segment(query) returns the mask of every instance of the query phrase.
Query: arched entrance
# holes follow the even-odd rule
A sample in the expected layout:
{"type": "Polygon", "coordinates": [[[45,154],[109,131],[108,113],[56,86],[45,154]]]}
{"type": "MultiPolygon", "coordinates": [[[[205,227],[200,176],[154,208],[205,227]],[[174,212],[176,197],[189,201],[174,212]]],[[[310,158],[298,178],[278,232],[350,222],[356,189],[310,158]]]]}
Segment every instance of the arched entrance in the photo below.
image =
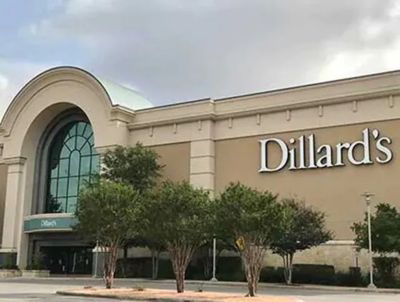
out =
{"type": "Polygon", "coordinates": [[[40,140],[35,168],[35,183],[33,203],[33,215],[24,218],[24,231],[29,237],[29,246],[28,265],[32,267],[42,265],[53,274],[91,274],[92,268],[92,244],[79,238],[72,232],[72,228],[76,221],[74,216],[78,203],[78,198],[80,189],[91,182],[99,170],[99,155],[95,149],[94,135],[92,127],[84,112],[77,108],[72,108],[60,114],[50,123],[40,140]]]}
{"type": "MultiPolygon", "coordinates": [[[[72,253],[72,260],[82,254],[76,247],[88,248],[88,243],[80,240],[70,227],[75,223],[74,210],[76,206],[79,189],[86,180],[90,179],[93,168],[98,164],[98,156],[96,150],[105,150],[116,145],[126,145],[130,134],[126,126],[134,117],[134,112],[112,104],[111,94],[97,78],[83,70],[71,67],[59,67],[47,71],[32,79],[17,95],[6,112],[0,126],[0,145],[3,151],[0,157],[1,163],[7,166],[7,174],[5,204],[3,226],[3,235],[1,241],[0,258],[4,255],[11,255],[21,269],[32,262],[34,252],[41,249],[48,250],[52,245],[56,254],[56,248],[64,247],[72,253]]],[[[66,272],[73,271],[66,268],[66,272]]]]}

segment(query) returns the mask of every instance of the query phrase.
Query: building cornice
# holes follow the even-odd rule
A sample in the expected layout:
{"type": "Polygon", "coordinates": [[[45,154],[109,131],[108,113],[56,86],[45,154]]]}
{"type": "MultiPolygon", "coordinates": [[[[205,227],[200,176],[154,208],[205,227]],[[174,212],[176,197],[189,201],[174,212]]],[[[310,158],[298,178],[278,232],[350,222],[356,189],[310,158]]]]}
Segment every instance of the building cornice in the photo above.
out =
{"type": "Polygon", "coordinates": [[[365,92],[366,93],[357,93],[338,96],[324,98],[320,98],[292,103],[280,104],[268,106],[263,106],[242,110],[235,110],[222,112],[216,114],[216,120],[224,119],[232,117],[242,117],[257,114],[277,112],[281,111],[302,109],[314,107],[322,105],[332,105],[344,103],[354,101],[361,101],[375,98],[392,96],[400,94],[400,87],[394,87],[390,89],[383,89],[365,92]]]}
{"type": "Polygon", "coordinates": [[[119,146],[118,144],[114,144],[114,145],[101,146],[95,147],[96,152],[97,152],[101,155],[105,154],[106,152],[114,149],[118,147],[119,146]]]}
{"type": "Polygon", "coordinates": [[[113,106],[110,112],[110,120],[113,121],[120,121],[125,123],[129,123],[133,121],[135,116],[135,112],[127,108],[120,106],[113,106]]]}
{"type": "Polygon", "coordinates": [[[189,116],[180,116],[168,119],[160,120],[152,120],[139,123],[132,123],[128,125],[128,129],[131,130],[141,129],[149,127],[160,126],[168,125],[176,123],[184,123],[197,121],[202,120],[216,120],[218,116],[214,113],[204,113],[202,114],[195,115],[189,116]]]}
{"type": "Polygon", "coordinates": [[[11,157],[7,158],[3,158],[0,160],[0,164],[13,165],[24,165],[25,161],[26,163],[26,158],[24,157],[11,157]]]}
{"type": "MultiPolygon", "coordinates": [[[[391,86],[362,92],[334,96],[300,101],[286,101],[285,103],[265,104],[254,106],[247,106],[250,108],[234,108],[234,103],[231,110],[223,110],[220,108],[223,103],[226,107],[226,101],[220,104],[218,101],[211,103],[214,105],[207,108],[207,112],[201,111],[197,112],[192,112],[188,115],[170,114],[172,109],[177,109],[173,106],[158,108],[154,108],[158,113],[163,110],[165,111],[164,118],[159,118],[155,119],[151,117],[152,109],[147,109],[146,112],[147,117],[145,116],[139,121],[128,124],[128,130],[135,130],[151,127],[164,126],[179,123],[195,122],[201,120],[211,120],[213,121],[231,118],[244,117],[259,114],[273,113],[282,111],[303,109],[320,106],[332,105],[355,101],[361,101],[376,98],[381,98],[394,96],[400,94],[400,86],[391,86]]],[[[188,103],[183,106],[188,107],[200,104],[195,103],[188,103]]],[[[257,95],[251,99],[262,97],[264,95],[257,95]]],[[[240,102],[245,102],[248,100],[240,99],[240,102]]],[[[177,104],[180,108],[182,108],[182,104],[177,104]]],[[[200,110],[205,108],[199,107],[200,110]]],[[[234,102],[238,102],[237,98],[234,102]]]]}

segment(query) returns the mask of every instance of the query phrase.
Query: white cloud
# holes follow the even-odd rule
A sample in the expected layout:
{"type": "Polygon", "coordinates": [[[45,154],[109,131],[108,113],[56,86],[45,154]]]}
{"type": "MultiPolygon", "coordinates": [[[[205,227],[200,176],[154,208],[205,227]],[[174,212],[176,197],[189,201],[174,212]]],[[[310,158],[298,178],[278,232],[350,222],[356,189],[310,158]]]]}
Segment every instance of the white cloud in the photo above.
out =
{"type": "Polygon", "coordinates": [[[0,75],[0,91],[5,90],[7,89],[9,82],[7,77],[1,74],[0,75]]]}
{"type": "Polygon", "coordinates": [[[389,13],[389,16],[392,17],[400,17],[400,1],[396,1],[393,6],[389,13]]]}
{"type": "Polygon", "coordinates": [[[49,65],[18,61],[19,62],[7,60],[0,58],[0,121],[2,118],[4,113],[11,102],[13,98],[20,89],[32,78],[39,73],[49,68],[49,65]]]}
{"type": "Polygon", "coordinates": [[[375,19],[365,18],[350,30],[338,41],[336,45],[329,44],[327,48],[332,47],[334,51],[328,51],[330,54],[326,65],[321,71],[317,80],[328,80],[358,75],[362,74],[375,73],[390,70],[400,69],[400,37],[397,32],[400,27],[400,15],[393,14],[393,9],[399,3],[393,3],[395,5],[389,6],[382,18],[375,19]]]}
{"type": "Polygon", "coordinates": [[[79,45],[86,53],[85,67],[105,77],[137,87],[157,103],[161,103],[212,96],[217,97],[257,91],[386,70],[399,68],[399,3],[391,0],[345,0],[331,1],[309,0],[305,1],[251,0],[221,0],[217,1],[157,0],[116,1],[108,0],[68,0],[53,14],[31,25],[30,33],[39,41],[66,41],[79,45]]]}

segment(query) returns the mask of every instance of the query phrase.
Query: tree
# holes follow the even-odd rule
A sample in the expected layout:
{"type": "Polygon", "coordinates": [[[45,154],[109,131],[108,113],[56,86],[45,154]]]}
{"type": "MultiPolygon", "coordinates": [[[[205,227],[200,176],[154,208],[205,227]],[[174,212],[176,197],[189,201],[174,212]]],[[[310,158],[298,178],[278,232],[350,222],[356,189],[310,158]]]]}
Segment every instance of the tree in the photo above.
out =
{"type": "Polygon", "coordinates": [[[281,256],[283,260],[285,280],[287,284],[292,284],[292,274],[294,254],[298,251],[302,251],[321,244],[331,239],[333,234],[325,228],[325,214],[310,207],[306,206],[304,202],[299,202],[292,198],[290,199],[283,199],[282,204],[287,208],[287,218],[284,227],[275,237],[271,245],[273,252],[281,256]]]}
{"type": "MultiPolygon", "coordinates": [[[[396,208],[386,203],[381,203],[376,206],[376,214],[371,215],[372,247],[374,252],[377,252],[382,254],[394,252],[400,252],[400,214],[396,208]]],[[[368,249],[368,231],[367,214],[365,214],[364,221],[355,223],[353,224],[352,229],[356,235],[355,242],[361,248],[368,249]]]]}
{"type": "Polygon", "coordinates": [[[188,182],[175,183],[167,181],[163,182],[155,197],[147,202],[144,208],[142,216],[143,220],[144,234],[145,238],[150,241],[166,248],[169,253],[176,280],[177,292],[180,293],[184,292],[184,284],[186,269],[192,258],[195,251],[209,238],[208,231],[210,223],[210,204],[208,192],[202,189],[193,188],[188,182]]]}
{"type": "Polygon", "coordinates": [[[137,191],[142,192],[152,189],[155,185],[157,180],[160,176],[160,171],[163,167],[158,162],[159,156],[155,151],[149,148],[145,147],[138,142],[135,147],[125,147],[119,146],[112,150],[107,151],[104,155],[103,160],[102,177],[117,182],[121,182],[129,184],[137,191]]]}
{"type": "MultiPolygon", "coordinates": [[[[372,247],[373,251],[380,254],[380,258],[374,258],[374,265],[378,278],[377,282],[385,286],[393,286],[396,281],[395,276],[396,267],[399,265],[399,259],[396,257],[391,257],[386,254],[394,252],[400,253],[400,212],[394,207],[386,203],[381,203],[376,206],[376,213],[371,215],[371,231],[372,247]]],[[[353,224],[352,229],[356,235],[355,242],[361,248],[368,249],[368,223],[367,212],[365,215],[364,221],[355,223],[353,224]]]]}
{"type": "Polygon", "coordinates": [[[128,185],[105,180],[100,180],[85,187],[80,193],[79,198],[79,202],[76,214],[78,222],[75,228],[83,237],[93,242],[97,240],[105,255],[104,268],[104,279],[106,288],[112,288],[118,253],[118,249],[124,246],[125,242],[138,234],[140,219],[140,209],[143,199],[140,193],[128,185]]]}
{"type": "MultiPolygon", "coordinates": [[[[125,183],[131,186],[136,190],[142,193],[146,193],[146,195],[153,190],[158,178],[161,176],[160,171],[163,167],[158,162],[159,156],[155,151],[138,143],[133,147],[127,147],[117,146],[115,149],[109,150],[105,153],[103,158],[102,177],[113,181],[125,183]]],[[[158,257],[160,253],[160,250],[156,250],[154,245],[149,242],[150,244],[146,246],[149,247],[152,253],[153,274],[153,278],[156,278],[158,274],[158,257]]],[[[125,245],[123,248],[123,263],[127,264],[127,251],[130,246],[142,245],[143,241],[143,238],[131,238],[125,245]]]]}
{"type": "Polygon", "coordinates": [[[260,192],[254,189],[238,183],[235,184],[231,183],[220,196],[215,201],[215,223],[218,237],[222,238],[226,241],[235,246],[240,255],[245,268],[245,273],[248,286],[248,296],[255,296],[262,266],[266,251],[272,241],[275,233],[279,232],[285,219],[284,207],[277,202],[277,196],[267,191],[260,192]]]}

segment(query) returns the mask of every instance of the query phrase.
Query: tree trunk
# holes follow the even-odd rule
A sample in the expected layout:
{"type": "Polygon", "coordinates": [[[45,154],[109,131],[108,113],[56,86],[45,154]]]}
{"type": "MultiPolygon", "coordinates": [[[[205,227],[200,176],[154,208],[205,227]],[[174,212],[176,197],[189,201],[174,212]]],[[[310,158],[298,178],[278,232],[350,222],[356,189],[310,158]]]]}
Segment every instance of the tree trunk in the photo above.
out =
{"type": "Polygon", "coordinates": [[[123,276],[126,277],[126,273],[127,259],[128,250],[127,246],[124,246],[123,251],[123,264],[121,269],[122,273],[123,276]]]}
{"type": "Polygon", "coordinates": [[[151,253],[152,265],[152,278],[154,281],[155,277],[154,275],[155,267],[155,250],[153,249],[151,249],[151,253]]]}
{"type": "Polygon", "coordinates": [[[179,293],[183,293],[184,291],[185,272],[181,267],[178,271],[178,272],[175,273],[176,279],[177,292],[179,293]]]}
{"type": "Polygon", "coordinates": [[[202,258],[203,270],[203,274],[205,279],[209,279],[211,278],[212,262],[212,255],[210,258],[210,252],[208,249],[208,252],[206,256],[202,258]],[[211,262],[210,260],[211,258],[211,262]]]}
{"type": "Polygon", "coordinates": [[[263,246],[249,245],[244,248],[241,252],[241,256],[245,267],[245,272],[248,288],[248,296],[252,297],[256,295],[258,284],[259,279],[262,267],[262,265],[265,255],[265,249],[263,246]]]}
{"type": "Polygon", "coordinates": [[[288,265],[289,270],[288,283],[290,285],[292,284],[292,280],[293,264],[293,258],[294,254],[290,254],[289,257],[289,267],[288,265]]]}
{"type": "Polygon", "coordinates": [[[177,292],[182,294],[184,291],[185,272],[190,261],[196,248],[195,246],[182,244],[169,244],[167,247],[168,252],[169,252],[172,265],[176,280],[177,292]]]}
{"type": "Polygon", "coordinates": [[[284,275],[285,281],[287,285],[291,285],[292,283],[293,262],[293,260],[294,254],[284,254],[282,256],[284,268],[284,275]]]}
{"type": "Polygon", "coordinates": [[[151,250],[152,260],[152,279],[154,280],[158,279],[158,275],[159,261],[159,257],[160,251],[155,249],[153,249],[151,250]]]}
{"type": "Polygon", "coordinates": [[[118,246],[116,245],[112,245],[114,246],[109,247],[107,252],[105,254],[104,267],[104,271],[103,280],[104,278],[106,288],[108,289],[112,288],[113,284],[116,265],[118,254],[118,246]]]}
{"type": "Polygon", "coordinates": [[[159,267],[160,251],[158,250],[157,249],[156,256],[155,270],[154,274],[155,272],[154,276],[155,274],[155,279],[158,279],[159,267]]]}

